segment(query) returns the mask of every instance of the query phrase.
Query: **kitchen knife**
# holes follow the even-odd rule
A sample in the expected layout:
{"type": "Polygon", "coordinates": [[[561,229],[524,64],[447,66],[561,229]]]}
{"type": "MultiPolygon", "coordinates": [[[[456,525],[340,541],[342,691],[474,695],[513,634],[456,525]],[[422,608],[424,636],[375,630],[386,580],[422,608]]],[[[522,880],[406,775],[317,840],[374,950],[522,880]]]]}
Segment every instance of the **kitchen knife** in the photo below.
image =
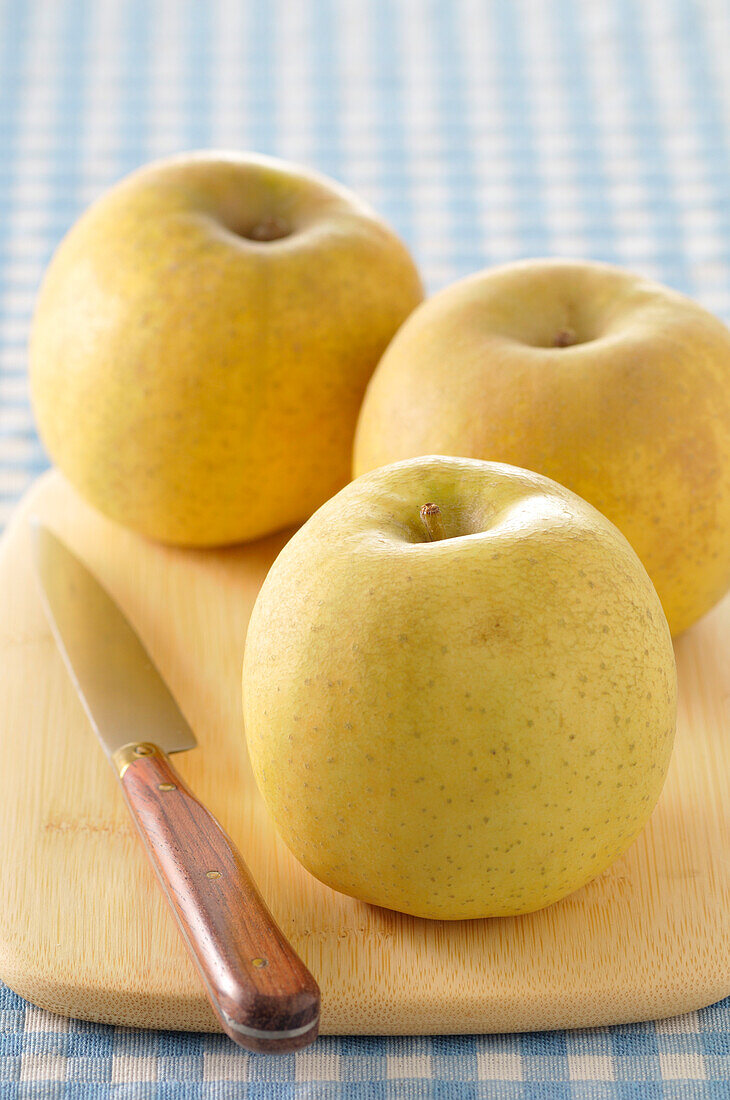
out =
{"type": "Polygon", "coordinates": [[[317,984],[273,920],[233,842],[176,773],[167,754],[194,748],[197,740],[146,650],[122,611],[77,557],[45,526],[34,523],[35,559],[43,601],[51,629],[90,721],[120,781],[131,816],[223,1029],[235,1042],[253,1051],[288,1052],[312,1043],[318,1034],[320,997],[317,984]]]}

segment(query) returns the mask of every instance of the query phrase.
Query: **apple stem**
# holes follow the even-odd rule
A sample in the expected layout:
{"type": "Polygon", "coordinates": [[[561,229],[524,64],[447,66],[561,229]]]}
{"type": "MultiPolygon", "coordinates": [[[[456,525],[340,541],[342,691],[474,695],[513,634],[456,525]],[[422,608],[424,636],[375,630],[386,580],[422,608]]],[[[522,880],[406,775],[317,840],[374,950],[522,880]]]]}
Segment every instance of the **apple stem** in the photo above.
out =
{"type": "Polygon", "coordinates": [[[434,503],[425,503],[420,510],[420,516],[429,541],[436,541],[444,539],[446,537],[441,515],[441,511],[438,505],[434,503]]]}
{"type": "Polygon", "coordinates": [[[566,347],[574,345],[577,341],[576,333],[573,329],[567,328],[558,331],[554,338],[553,345],[555,347],[566,347]]]}

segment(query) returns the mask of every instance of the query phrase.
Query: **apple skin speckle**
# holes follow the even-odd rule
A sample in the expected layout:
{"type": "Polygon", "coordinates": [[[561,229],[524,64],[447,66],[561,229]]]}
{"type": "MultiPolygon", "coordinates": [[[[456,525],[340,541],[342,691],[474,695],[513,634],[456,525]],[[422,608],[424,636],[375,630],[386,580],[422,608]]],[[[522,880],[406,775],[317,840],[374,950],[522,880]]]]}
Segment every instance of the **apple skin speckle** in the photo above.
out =
{"type": "Polygon", "coordinates": [[[528,913],[563,898],[596,876],[623,852],[643,828],[662,788],[673,743],[676,712],[676,678],[670,633],[654,588],[626,538],[596,510],[560,485],[524,470],[475,460],[432,457],[398,463],[359,478],[320,509],[286,545],[264,583],[250,622],[243,668],[244,714],[250,758],[261,791],[283,839],[310,872],[339,892],[417,916],[447,920],[528,913]],[[426,543],[419,532],[419,508],[424,501],[439,501],[447,538],[426,543]],[[303,784],[303,775],[318,777],[317,798],[303,784]],[[314,607],[320,632],[310,630],[314,607]]]}

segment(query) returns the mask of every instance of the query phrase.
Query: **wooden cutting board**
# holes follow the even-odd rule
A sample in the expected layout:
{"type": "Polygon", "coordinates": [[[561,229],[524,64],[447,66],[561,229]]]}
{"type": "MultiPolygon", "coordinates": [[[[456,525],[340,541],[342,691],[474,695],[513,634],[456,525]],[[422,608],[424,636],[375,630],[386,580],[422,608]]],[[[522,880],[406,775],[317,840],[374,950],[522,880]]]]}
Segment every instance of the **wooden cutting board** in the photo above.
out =
{"type": "Polygon", "coordinates": [[[22,996],[57,1013],[112,1023],[162,1028],[215,1030],[219,1029],[133,832],[115,778],[94,738],[45,622],[32,571],[27,517],[37,514],[85,559],[133,621],[199,737],[199,749],[175,758],[182,774],[238,843],[274,914],[322,985],[324,1033],[448,1033],[526,1030],[607,1024],[667,1016],[714,1002],[730,992],[730,602],[726,602],[677,642],[680,689],[679,731],[667,785],[649,826],[627,854],[592,884],[551,908],[528,917],[449,923],[415,919],[358,903],[323,886],[300,867],[277,837],[256,790],[246,757],[240,706],[240,668],[248,617],[260,583],[286,536],[277,536],[247,547],[212,552],[184,551],[153,545],[110,523],[86,506],[56,473],[43,476],[23,501],[0,546],[0,977],[22,996]]]}

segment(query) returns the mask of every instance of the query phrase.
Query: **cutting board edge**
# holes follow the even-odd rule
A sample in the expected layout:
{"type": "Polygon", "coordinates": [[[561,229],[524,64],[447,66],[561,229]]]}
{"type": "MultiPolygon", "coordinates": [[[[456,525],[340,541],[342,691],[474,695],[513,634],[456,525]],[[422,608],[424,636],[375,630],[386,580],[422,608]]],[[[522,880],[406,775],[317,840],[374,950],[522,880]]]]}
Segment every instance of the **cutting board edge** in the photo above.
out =
{"type": "MultiPolygon", "coordinates": [[[[10,972],[0,962],[0,980],[29,1004],[58,1016],[111,1026],[168,1031],[223,1033],[215,1018],[199,1000],[182,998],[173,1013],[167,1008],[161,1012],[157,994],[134,994],[140,1011],[108,1010],[108,991],[104,988],[82,990],[43,978],[42,982],[10,972]]],[[[472,1021],[462,1020],[458,1033],[491,1035],[560,1030],[577,1030],[620,1026],[652,1020],[659,1021],[694,1012],[713,1005],[730,995],[730,978],[692,998],[688,997],[683,987],[674,989],[675,1001],[666,987],[656,987],[646,999],[627,1003],[624,1012],[602,1011],[595,998],[579,1010],[572,1000],[562,1011],[543,1013],[524,1003],[520,1012],[504,1014],[504,1009],[496,1005],[490,1021],[482,1003],[475,1012],[480,1018],[472,1021]],[[667,1009],[673,1003],[680,1007],[667,1009]]],[[[403,1009],[405,1021],[397,1026],[386,1024],[378,1016],[378,1004],[372,1003],[369,1010],[361,1003],[351,1005],[346,1013],[323,1012],[320,1035],[388,1036],[453,1035],[454,1006],[443,1004],[440,1012],[414,1011],[412,1005],[403,1009]]],[[[463,1012],[463,1003],[458,1003],[458,1010],[463,1012]]]]}
{"type": "Polygon", "coordinates": [[[10,545],[15,528],[20,524],[32,506],[34,500],[43,490],[46,483],[52,482],[62,476],[55,468],[49,468],[41,473],[27,488],[15,506],[4,528],[0,534],[0,565],[10,545]]]}

